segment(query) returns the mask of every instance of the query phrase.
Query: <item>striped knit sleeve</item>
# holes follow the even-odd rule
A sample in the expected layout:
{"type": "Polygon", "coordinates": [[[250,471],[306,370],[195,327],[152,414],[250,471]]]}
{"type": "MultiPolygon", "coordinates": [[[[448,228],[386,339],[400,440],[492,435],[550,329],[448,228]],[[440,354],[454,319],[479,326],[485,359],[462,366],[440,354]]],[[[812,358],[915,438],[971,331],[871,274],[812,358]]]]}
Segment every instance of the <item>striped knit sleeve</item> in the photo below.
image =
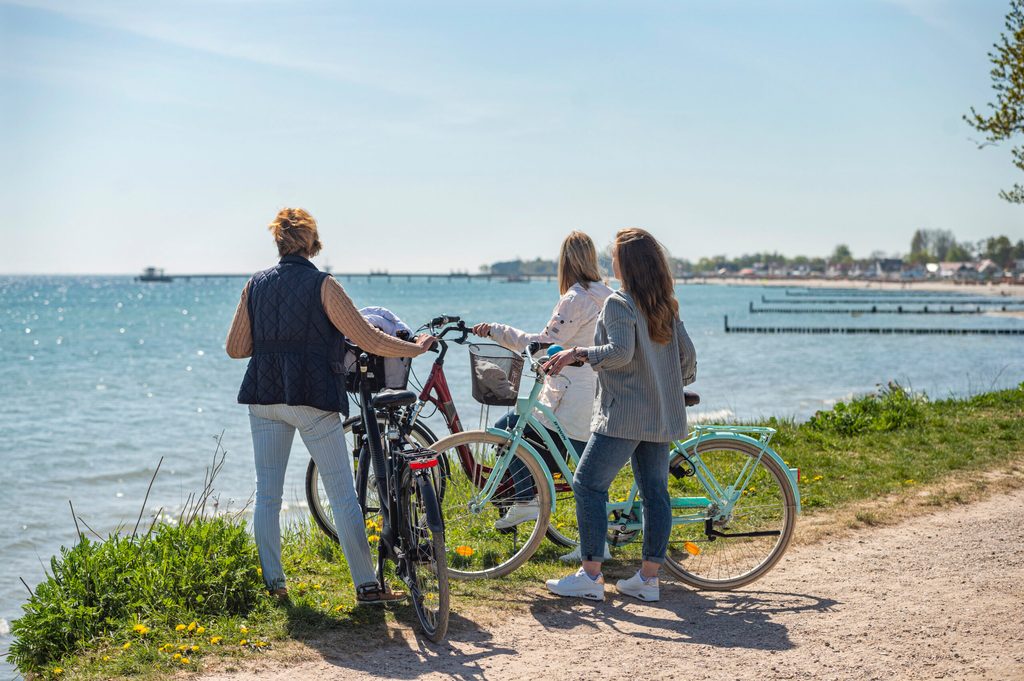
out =
{"type": "Polygon", "coordinates": [[[418,345],[404,341],[384,333],[371,325],[364,319],[338,281],[332,275],[324,278],[321,291],[322,301],[326,313],[332,324],[350,340],[365,352],[384,357],[416,357],[424,352],[418,345]]]}
{"type": "Polygon", "coordinates": [[[616,369],[626,366],[633,358],[636,341],[636,318],[629,304],[619,296],[611,296],[606,300],[602,314],[607,340],[605,344],[587,348],[587,359],[594,370],[616,369]]]}
{"type": "Polygon", "coordinates": [[[246,285],[241,295],[240,300],[235,312],[225,345],[228,356],[237,359],[251,357],[253,350],[253,342],[247,302],[251,280],[246,285]]]}
{"type": "Polygon", "coordinates": [[[683,322],[677,319],[677,332],[679,341],[680,357],[680,362],[684,385],[688,385],[696,380],[696,370],[697,362],[695,346],[685,329],[683,322]]]}

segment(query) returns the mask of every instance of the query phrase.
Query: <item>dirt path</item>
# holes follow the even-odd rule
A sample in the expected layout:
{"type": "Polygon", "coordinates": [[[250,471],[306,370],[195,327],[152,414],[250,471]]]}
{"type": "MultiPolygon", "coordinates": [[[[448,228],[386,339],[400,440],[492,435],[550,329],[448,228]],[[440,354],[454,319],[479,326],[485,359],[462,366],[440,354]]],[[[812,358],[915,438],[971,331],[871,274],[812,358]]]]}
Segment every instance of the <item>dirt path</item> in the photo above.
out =
{"type": "Polygon", "coordinates": [[[538,596],[528,613],[515,614],[480,625],[455,617],[447,645],[436,648],[419,644],[410,631],[393,628],[369,636],[365,649],[333,649],[328,641],[311,642],[316,659],[244,670],[201,677],[203,681],[239,681],[252,678],[280,681],[375,678],[416,679],[728,679],[1024,679],[1024,490],[882,528],[792,549],[777,569],[743,593],[696,593],[674,584],[663,586],[661,603],[644,604],[610,593],[604,605],[591,605],[538,596]]]}

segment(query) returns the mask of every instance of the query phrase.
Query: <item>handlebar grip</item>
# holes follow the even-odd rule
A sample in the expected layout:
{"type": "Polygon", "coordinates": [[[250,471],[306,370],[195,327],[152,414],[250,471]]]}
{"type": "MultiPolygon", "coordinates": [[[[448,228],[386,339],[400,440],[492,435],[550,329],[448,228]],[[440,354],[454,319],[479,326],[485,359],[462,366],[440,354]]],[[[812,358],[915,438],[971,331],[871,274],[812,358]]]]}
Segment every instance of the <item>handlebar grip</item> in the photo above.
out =
{"type": "Polygon", "coordinates": [[[433,319],[430,324],[433,326],[440,326],[452,323],[457,323],[462,319],[456,315],[441,315],[433,319]]]}
{"type": "MultiPolygon", "coordinates": [[[[529,344],[527,349],[530,356],[537,354],[540,350],[547,349],[553,347],[558,347],[561,351],[561,346],[555,346],[550,343],[542,343],[538,341],[534,341],[529,344]]],[[[553,353],[549,352],[549,356],[553,353]]]]}

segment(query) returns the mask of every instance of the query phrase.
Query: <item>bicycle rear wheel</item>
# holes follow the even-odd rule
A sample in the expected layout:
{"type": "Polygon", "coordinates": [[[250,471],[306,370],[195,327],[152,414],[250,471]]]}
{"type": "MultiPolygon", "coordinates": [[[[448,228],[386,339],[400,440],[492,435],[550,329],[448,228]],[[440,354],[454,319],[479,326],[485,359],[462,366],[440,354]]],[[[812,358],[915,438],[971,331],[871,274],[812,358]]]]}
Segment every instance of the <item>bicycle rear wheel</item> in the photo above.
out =
{"type": "Polygon", "coordinates": [[[543,540],[549,522],[551,497],[548,480],[537,460],[522,446],[510,454],[508,437],[477,430],[459,433],[443,438],[429,447],[439,454],[441,473],[445,482],[443,495],[439,498],[445,525],[448,565],[450,576],[462,579],[499,577],[509,574],[529,559],[543,540]],[[480,508],[471,507],[497,462],[510,456],[509,465],[493,496],[480,508]],[[514,520],[507,516],[518,503],[514,520]]]}
{"type": "Polygon", "coordinates": [[[434,484],[420,486],[407,468],[402,476],[400,497],[409,545],[404,563],[413,606],[425,634],[431,641],[438,642],[443,640],[447,632],[450,600],[444,531],[432,531],[428,523],[428,509],[437,507],[434,484]]]}
{"type": "MultiPolygon", "coordinates": [[[[310,514],[318,527],[334,541],[339,541],[330,507],[329,501],[315,462],[311,459],[307,466],[305,481],[305,493],[310,514]]],[[[412,428],[409,438],[413,444],[428,448],[437,439],[431,430],[418,421],[412,428]]],[[[344,426],[347,446],[356,444],[353,440],[353,429],[361,429],[361,416],[356,415],[346,419],[344,426]]],[[[368,477],[366,506],[375,508],[379,507],[376,497],[376,487],[371,473],[368,477]]],[[[373,536],[379,532],[377,513],[367,517],[367,536],[373,536]]],[[[359,448],[357,444],[352,452],[352,468],[358,480],[358,464],[359,448]]],[[[383,433],[386,428],[386,419],[382,417],[377,420],[383,433]]]]}
{"type": "MultiPolygon", "coordinates": [[[[758,461],[746,486],[729,516],[715,519],[716,509],[682,508],[673,503],[673,524],[665,566],[676,578],[697,589],[714,590],[730,590],[749,584],[766,574],[784,554],[792,538],[796,520],[796,501],[787,473],[774,459],[765,455],[758,461]],[[708,538],[706,530],[706,520],[712,518],[712,528],[725,534],[764,532],[766,536],[722,537],[708,538]],[[684,518],[692,522],[678,522],[684,518]]],[[[723,489],[736,484],[742,467],[758,457],[760,445],[724,438],[702,440],[698,456],[723,489]]],[[[683,453],[673,450],[670,454],[669,493],[674,502],[681,498],[711,496],[698,479],[683,453]]]]}

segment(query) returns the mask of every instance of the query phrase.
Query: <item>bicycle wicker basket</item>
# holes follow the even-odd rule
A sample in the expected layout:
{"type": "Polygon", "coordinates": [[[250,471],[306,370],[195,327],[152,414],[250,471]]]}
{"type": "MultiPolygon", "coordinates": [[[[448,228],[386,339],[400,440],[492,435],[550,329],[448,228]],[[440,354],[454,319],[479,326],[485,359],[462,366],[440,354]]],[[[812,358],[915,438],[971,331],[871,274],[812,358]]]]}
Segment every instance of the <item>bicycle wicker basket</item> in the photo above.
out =
{"type": "Polygon", "coordinates": [[[515,406],[525,362],[522,356],[501,346],[494,344],[469,344],[472,395],[474,399],[484,405],[497,406],[515,406]]]}

